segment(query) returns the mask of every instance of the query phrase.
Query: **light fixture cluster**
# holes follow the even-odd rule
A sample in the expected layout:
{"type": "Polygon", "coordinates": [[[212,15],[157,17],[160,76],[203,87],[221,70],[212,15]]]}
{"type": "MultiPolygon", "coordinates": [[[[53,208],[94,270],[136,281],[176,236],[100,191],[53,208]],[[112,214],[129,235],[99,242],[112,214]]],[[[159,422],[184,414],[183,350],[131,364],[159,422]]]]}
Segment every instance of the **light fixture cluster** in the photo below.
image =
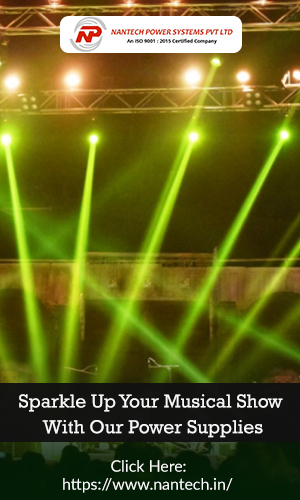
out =
{"type": "MultiPolygon", "coordinates": [[[[8,133],[3,133],[1,137],[1,142],[3,146],[9,146],[12,142],[12,136],[8,133]]],[[[88,139],[90,144],[95,145],[99,142],[99,136],[95,133],[94,133],[90,135],[88,139]]]]}
{"type": "MultiPolygon", "coordinates": [[[[11,145],[13,139],[12,138],[11,134],[7,133],[3,133],[1,136],[1,141],[2,145],[7,147],[11,145]]],[[[188,133],[187,137],[188,141],[192,144],[198,142],[199,140],[199,134],[197,131],[193,130],[188,133]]],[[[285,141],[289,139],[290,135],[289,131],[285,129],[281,129],[279,132],[279,136],[280,140],[285,141]]],[[[99,141],[99,135],[96,133],[91,133],[93,134],[89,135],[88,140],[90,144],[95,146],[99,141]]],[[[149,280],[145,281],[149,284],[149,280]]]]}
{"type": "Polygon", "coordinates": [[[38,105],[37,98],[33,95],[26,94],[22,94],[18,97],[20,97],[21,105],[22,110],[26,112],[32,111],[36,111],[38,109],[38,105]]]}
{"type": "MultiPolygon", "coordinates": [[[[203,80],[201,72],[197,67],[190,67],[183,75],[183,81],[188,87],[195,88],[199,87],[203,80]]],[[[281,81],[285,88],[300,88],[300,69],[295,69],[292,71],[288,71],[284,76],[281,81]]],[[[65,86],[71,91],[79,88],[81,83],[81,77],[78,72],[72,71],[65,75],[64,80],[65,86]]],[[[4,85],[7,90],[11,92],[16,92],[21,85],[21,81],[18,75],[14,74],[9,74],[4,80],[4,85]]],[[[251,79],[250,73],[246,70],[242,69],[235,74],[236,80],[246,92],[251,90],[249,83],[251,79]]],[[[222,63],[218,57],[214,57],[210,62],[214,68],[218,68],[222,63]]],[[[255,96],[258,101],[260,96],[255,96]]]]}
{"type": "MultiPolygon", "coordinates": [[[[187,85],[193,88],[199,86],[200,82],[202,81],[202,77],[201,73],[198,68],[194,67],[187,70],[184,74],[184,80],[187,85]]],[[[237,82],[243,86],[244,86],[250,81],[251,77],[250,73],[245,70],[240,70],[235,76],[237,82]]],[[[222,62],[218,57],[214,57],[210,62],[212,66],[216,68],[221,66],[222,62]]]]}
{"type": "MultiPolygon", "coordinates": [[[[19,88],[21,84],[21,81],[18,75],[14,74],[10,74],[5,77],[4,81],[4,85],[7,90],[11,92],[16,92],[19,88]]],[[[70,72],[65,76],[64,80],[65,86],[71,90],[74,90],[80,86],[81,80],[80,75],[76,72],[70,72]]]]}

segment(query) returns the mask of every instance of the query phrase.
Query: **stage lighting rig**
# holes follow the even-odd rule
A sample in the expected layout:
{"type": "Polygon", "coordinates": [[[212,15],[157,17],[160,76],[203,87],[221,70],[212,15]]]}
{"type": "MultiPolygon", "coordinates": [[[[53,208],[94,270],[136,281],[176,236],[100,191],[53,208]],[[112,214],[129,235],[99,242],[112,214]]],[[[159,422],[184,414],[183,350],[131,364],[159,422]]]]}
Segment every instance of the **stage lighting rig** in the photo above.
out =
{"type": "Polygon", "coordinates": [[[244,90],[245,94],[244,101],[245,106],[251,108],[258,108],[262,107],[263,104],[261,92],[258,91],[254,89],[249,88],[245,88],[244,90]]]}
{"type": "Polygon", "coordinates": [[[37,98],[33,95],[24,94],[20,94],[19,96],[21,101],[21,107],[22,111],[26,112],[30,112],[30,111],[34,112],[38,110],[38,105],[37,98]]]}
{"type": "Polygon", "coordinates": [[[298,69],[296,69],[291,72],[292,71],[287,71],[283,77],[281,81],[284,87],[287,88],[300,88],[300,70],[298,69]]]}

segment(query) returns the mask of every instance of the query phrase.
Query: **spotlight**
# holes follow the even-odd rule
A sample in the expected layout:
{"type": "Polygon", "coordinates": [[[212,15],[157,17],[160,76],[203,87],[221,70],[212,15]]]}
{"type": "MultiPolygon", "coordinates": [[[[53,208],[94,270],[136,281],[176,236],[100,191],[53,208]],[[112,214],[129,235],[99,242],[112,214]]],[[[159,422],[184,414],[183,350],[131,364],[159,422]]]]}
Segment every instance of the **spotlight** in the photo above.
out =
{"type": "Polygon", "coordinates": [[[250,78],[250,74],[246,71],[244,70],[237,73],[236,77],[238,81],[239,82],[243,84],[248,82],[250,78]]]}
{"type": "Polygon", "coordinates": [[[221,60],[218,58],[216,57],[214,58],[210,61],[212,66],[216,67],[220,67],[221,65],[221,60]]]}
{"type": "Polygon", "coordinates": [[[11,91],[12,91],[16,90],[19,86],[20,85],[20,81],[18,77],[15,75],[11,75],[7,77],[4,82],[7,89],[11,91]]]}
{"type": "Polygon", "coordinates": [[[281,81],[284,87],[287,88],[299,88],[300,86],[300,70],[298,69],[297,69],[292,72],[291,71],[287,71],[283,77],[281,81]]]}
{"type": "Polygon", "coordinates": [[[55,7],[56,6],[60,5],[61,4],[61,0],[48,0],[48,1],[50,5],[55,7]]]}
{"type": "Polygon", "coordinates": [[[71,72],[73,73],[69,73],[65,78],[65,81],[68,86],[71,90],[75,88],[79,85],[81,81],[79,76],[77,73],[71,72]]]}
{"type": "Polygon", "coordinates": [[[193,131],[191,132],[190,132],[188,137],[190,142],[193,143],[197,142],[199,138],[199,134],[197,132],[193,131]]]}
{"type": "Polygon", "coordinates": [[[300,81],[300,70],[294,70],[293,73],[293,77],[295,80],[300,81]]]}
{"type": "Polygon", "coordinates": [[[191,69],[187,71],[184,76],[186,82],[191,86],[195,86],[200,82],[201,78],[200,72],[196,69],[191,69]]]}
{"type": "Polygon", "coordinates": [[[89,142],[92,144],[94,144],[98,143],[99,139],[99,138],[96,134],[92,134],[89,138],[89,142]]]}
{"type": "Polygon", "coordinates": [[[280,133],[280,137],[282,140],[286,140],[288,139],[290,135],[288,131],[286,130],[281,130],[280,133]]]}
{"type": "Polygon", "coordinates": [[[11,135],[7,134],[3,134],[1,137],[1,141],[4,146],[7,146],[11,144],[12,140],[12,139],[11,135]]]}

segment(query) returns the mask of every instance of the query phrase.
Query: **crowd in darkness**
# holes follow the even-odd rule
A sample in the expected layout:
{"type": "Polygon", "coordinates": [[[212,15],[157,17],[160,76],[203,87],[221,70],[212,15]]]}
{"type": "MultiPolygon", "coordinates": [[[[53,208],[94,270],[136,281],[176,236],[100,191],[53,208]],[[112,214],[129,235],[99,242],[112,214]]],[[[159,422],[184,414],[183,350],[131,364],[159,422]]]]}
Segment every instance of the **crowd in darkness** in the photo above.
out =
{"type": "MultiPolygon", "coordinates": [[[[86,497],[104,495],[101,491],[80,492],[72,491],[63,491],[63,477],[67,482],[76,479],[93,482],[98,481],[103,484],[106,478],[112,477],[114,481],[156,481],[169,482],[182,480],[194,482],[202,478],[212,484],[214,480],[228,482],[233,477],[229,492],[218,491],[215,496],[231,498],[274,499],[279,498],[291,500],[300,499],[300,443],[238,443],[235,454],[225,459],[217,470],[212,469],[209,457],[190,451],[182,451],[176,456],[165,457],[159,446],[143,443],[122,443],[115,451],[115,460],[128,460],[128,464],[139,461],[146,464],[144,473],[112,473],[110,461],[90,460],[88,453],[82,452],[75,446],[69,445],[63,449],[59,463],[47,463],[41,454],[30,451],[26,452],[20,460],[14,460],[8,455],[0,460],[1,499],[50,498],[54,499],[80,495],[86,497]],[[147,467],[151,460],[166,463],[184,463],[186,472],[150,472],[147,467]]],[[[212,492],[194,492],[192,496],[215,498],[212,492]]],[[[174,491],[165,491],[164,496],[168,494],[174,496],[174,491]]],[[[180,493],[187,496],[193,493],[186,491],[180,493]]],[[[121,495],[128,496],[128,492],[117,492],[121,495]]],[[[105,495],[113,496],[111,492],[106,492],[105,495]]]]}

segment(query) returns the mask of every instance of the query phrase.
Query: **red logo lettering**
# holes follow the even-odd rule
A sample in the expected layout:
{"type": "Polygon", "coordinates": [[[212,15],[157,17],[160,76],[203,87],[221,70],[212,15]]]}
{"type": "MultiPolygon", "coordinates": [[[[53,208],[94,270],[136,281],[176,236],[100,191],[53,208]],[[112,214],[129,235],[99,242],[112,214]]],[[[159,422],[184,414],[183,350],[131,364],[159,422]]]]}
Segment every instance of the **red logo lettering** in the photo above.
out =
{"type": "Polygon", "coordinates": [[[86,42],[90,43],[94,37],[100,37],[102,33],[102,29],[100,27],[96,26],[83,26],[79,32],[76,40],[76,44],[81,42],[83,38],[86,42]],[[85,30],[89,30],[86,34],[85,30]]]}

